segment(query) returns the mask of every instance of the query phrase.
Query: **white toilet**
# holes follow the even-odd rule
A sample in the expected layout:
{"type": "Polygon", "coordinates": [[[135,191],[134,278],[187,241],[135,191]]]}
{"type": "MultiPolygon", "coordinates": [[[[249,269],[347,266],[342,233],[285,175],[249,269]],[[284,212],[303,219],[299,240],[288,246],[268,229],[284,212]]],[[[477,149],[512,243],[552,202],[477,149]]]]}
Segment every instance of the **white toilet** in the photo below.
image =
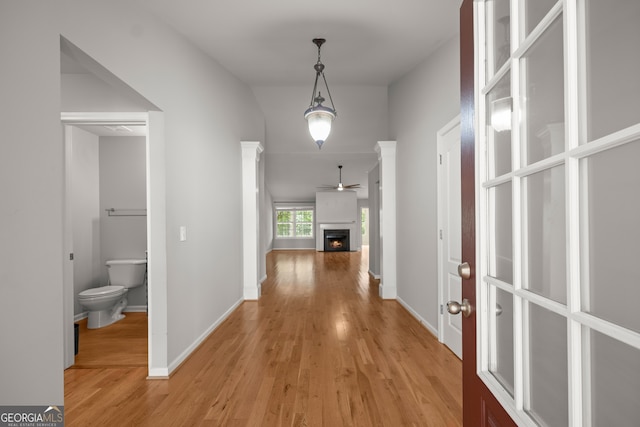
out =
{"type": "Polygon", "coordinates": [[[106,261],[110,285],[96,288],[88,289],[78,294],[78,302],[88,310],[88,319],[87,328],[94,329],[107,326],[125,317],[122,312],[127,305],[127,295],[128,289],[143,285],[145,281],[146,265],[147,261],[143,259],[123,259],[106,261]]]}

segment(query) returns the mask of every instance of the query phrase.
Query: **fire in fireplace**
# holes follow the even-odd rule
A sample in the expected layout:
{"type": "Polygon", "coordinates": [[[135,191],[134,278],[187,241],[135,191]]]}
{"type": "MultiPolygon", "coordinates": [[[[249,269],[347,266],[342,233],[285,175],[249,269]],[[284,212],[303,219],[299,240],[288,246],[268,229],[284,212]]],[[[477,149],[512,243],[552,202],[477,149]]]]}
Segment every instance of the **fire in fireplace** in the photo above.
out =
{"type": "Polygon", "coordinates": [[[324,251],[330,252],[343,251],[350,251],[350,229],[333,229],[329,230],[325,229],[324,232],[324,251]]]}

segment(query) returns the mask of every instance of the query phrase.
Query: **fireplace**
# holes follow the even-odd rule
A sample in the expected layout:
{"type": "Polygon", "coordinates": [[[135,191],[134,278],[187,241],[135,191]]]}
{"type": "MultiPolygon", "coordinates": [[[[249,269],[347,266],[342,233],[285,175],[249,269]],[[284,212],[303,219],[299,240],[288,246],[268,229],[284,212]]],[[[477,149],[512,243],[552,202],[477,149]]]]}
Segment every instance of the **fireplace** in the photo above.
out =
{"type": "Polygon", "coordinates": [[[350,251],[350,229],[324,229],[324,251],[329,252],[346,251],[350,251]]]}

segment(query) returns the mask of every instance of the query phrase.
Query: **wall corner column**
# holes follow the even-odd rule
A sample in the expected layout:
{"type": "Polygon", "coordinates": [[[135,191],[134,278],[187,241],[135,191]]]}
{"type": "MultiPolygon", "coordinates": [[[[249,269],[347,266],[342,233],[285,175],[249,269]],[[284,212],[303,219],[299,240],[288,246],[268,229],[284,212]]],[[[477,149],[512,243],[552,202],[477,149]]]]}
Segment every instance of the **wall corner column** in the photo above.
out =
{"type": "Polygon", "coordinates": [[[381,279],[379,287],[379,296],[383,299],[397,299],[397,254],[396,231],[396,141],[378,141],[375,148],[378,155],[380,170],[380,257],[381,279]]]}
{"type": "Polygon", "coordinates": [[[241,141],[242,157],[242,188],[243,210],[243,294],[244,300],[258,300],[261,294],[261,287],[259,275],[259,198],[258,175],[258,164],[260,156],[264,149],[260,143],[255,141],[241,141]]]}

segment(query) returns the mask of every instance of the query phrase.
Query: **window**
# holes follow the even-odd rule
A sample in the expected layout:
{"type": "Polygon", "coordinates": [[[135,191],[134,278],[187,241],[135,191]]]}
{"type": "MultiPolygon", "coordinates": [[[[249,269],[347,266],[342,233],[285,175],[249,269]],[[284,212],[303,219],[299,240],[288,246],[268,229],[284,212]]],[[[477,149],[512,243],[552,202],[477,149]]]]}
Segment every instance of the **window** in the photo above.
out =
{"type": "Polygon", "coordinates": [[[279,208],[276,211],[276,238],[314,238],[313,225],[313,209],[305,208],[298,209],[294,208],[289,209],[279,208]]]}

